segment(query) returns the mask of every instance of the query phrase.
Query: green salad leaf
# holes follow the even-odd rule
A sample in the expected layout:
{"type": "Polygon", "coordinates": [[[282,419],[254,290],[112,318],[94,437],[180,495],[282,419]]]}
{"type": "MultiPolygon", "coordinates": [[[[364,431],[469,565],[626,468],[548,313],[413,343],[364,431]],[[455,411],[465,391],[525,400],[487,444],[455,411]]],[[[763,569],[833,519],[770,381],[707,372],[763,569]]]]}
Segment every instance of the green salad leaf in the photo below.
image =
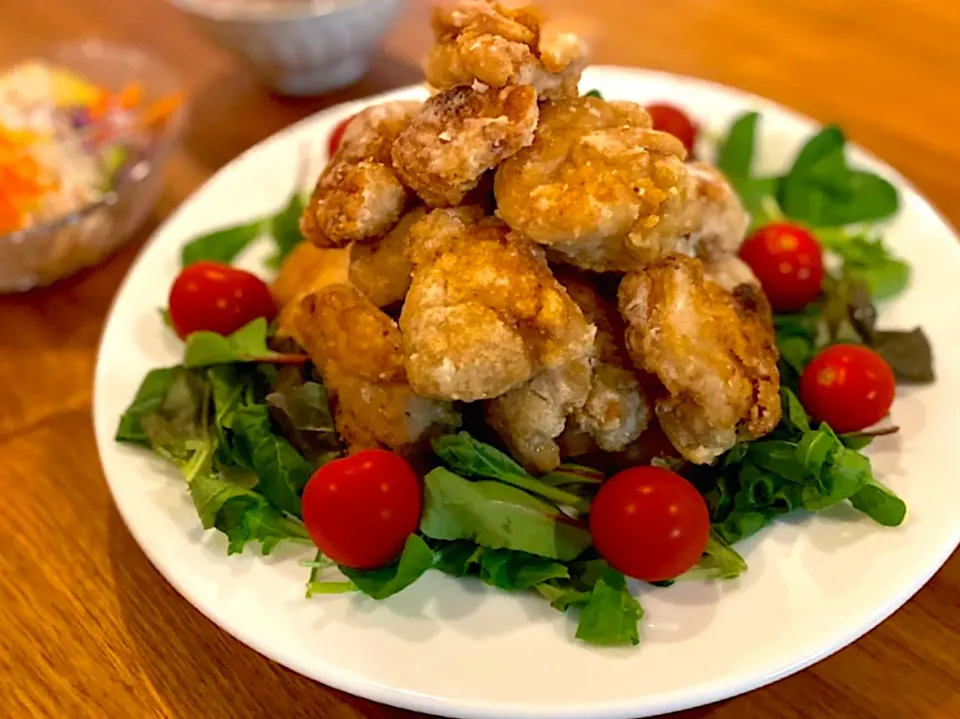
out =
{"type": "Polygon", "coordinates": [[[229,336],[225,336],[212,332],[203,331],[191,333],[186,339],[184,364],[188,367],[198,367],[239,362],[260,362],[291,363],[308,361],[306,355],[296,355],[273,352],[267,345],[268,324],[265,318],[260,317],[253,320],[229,336]]]}
{"type": "Polygon", "coordinates": [[[576,558],[591,544],[590,532],[582,524],[567,517],[555,507],[515,487],[495,481],[469,481],[444,468],[436,468],[425,476],[425,507],[420,530],[427,537],[446,540],[468,539],[488,548],[517,550],[544,557],[566,561],[576,558]]]}
{"type": "Polygon", "coordinates": [[[589,502],[581,497],[559,488],[554,484],[533,477],[509,456],[492,446],[475,440],[466,431],[461,433],[442,436],[432,440],[431,445],[438,457],[453,471],[467,477],[484,477],[499,480],[550,500],[560,505],[569,506],[581,512],[586,512],[589,508],[589,502]]]}
{"type": "Polygon", "coordinates": [[[142,425],[142,418],[156,413],[168,391],[174,375],[175,368],[170,367],[151,370],[145,377],[141,384],[133,401],[121,417],[115,436],[115,441],[140,444],[150,447],[150,441],[142,425]]]}
{"type": "MultiPolygon", "coordinates": [[[[754,534],[778,516],[801,509],[815,513],[845,500],[880,523],[890,527],[903,521],[906,506],[893,493],[880,485],[873,476],[869,459],[857,451],[862,444],[857,437],[839,438],[826,423],[814,428],[799,402],[789,389],[783,387],[784,420],[769,438],[740,445],[728,452],[721,462],[722,469],[711,477],[708,468],[692,478],[698,486],[713,483],[704,493],[714,522],[715,539],[731,545],[754,534]]],[[[714,552],[722,551],[723,545],[713,545],[714,552]]]]}
{"type": "Polygon", "coordinates": [[[777,205],[776,196],[780,178],[769,176],[756,176],[753,172],[753,160],[755,153],[756,134],[759,117],[757,112],[748,112],[739,116],[731,125],[725,137],[719,142],[716,166],[724,173],[735,189],[751,218],[751,227],[754,228],[779,218],[781,213],[777,205]]]}
{"type": "Polygon", "coordinates": [[[280,425],[284,435],[296,449],[314,465],[318,466],[338,457],[342,454],[331,411],[327,394],[323,384],[310,381],[269,394],[265,399],[272,409],[272,415],[280,425]]]}
{"type": "Polygon", "coordinates": [[[843,274],[851,280],[863,282],[868,289],[871,297],[878,300],[889,299],[901,293],[909,285],[910,272],[907,263],[891,254],[879,236],[873,237],[863,234],[850,234],[841,229],[829,228],[815,231],[821,246],[843,259],[843,274]]]}
{"type": "Polygon", "coordinates": [[[591,97],[595,98],[602,99],[602,95],[600,91],[596,89],[592,89],[586,93],[585,93],[584,97],[591,97]]]}
{"type": "Polygon", "coordinates": [[[851,503],[855,508],[883,526],[899,526],[904,520],[906,513],[906,504],[890,490],[873,477],[872,479],[850,498],[851,503]]]}
{"type": "Polygon", "coordinates": [[[187,483],[203,527],[220,529],[228,538],[228,554],[240,552],[248,541],[259,541],[263,553],[269,553],[281,539],[307,543],[308,537],[301,523],[293,517],[299,510],[299,494],[312,468],[282,437],[275,436],[269,424],[269,407],[257,403],[256,372],[239,365],[193,369],[181,366],[151,371],[120,423],[116,439],[146,446],[178,467],[187,483]],[[255,471],[256,475],[237,471],[237,467],[255,471]]]}
{"type": "Polygon", "coordinates": [[[200,236],[187,243],[183,248],[181,256],[181,265],[186,267],[200,261],[213,261],[229,264],[247,247],[256,239],[270,230],[270,220],[261,218],[244,224],[223,228],[200,236]]]}
{"type": "Polygon", "coordinates": [[[407,538],[403,551],[397,560],[385,567],[367,571],[358,570],[342,566],[340,568],[341,572],[350,579],[358,590],[375,599],[382,600],[405,589],[422,576],[426,571],[434,566],[435,557],[434,552],[421,536],[413,534],[407,538]]]}
{"type": "Polygon", "coordinates": [[[921,328],[917,327],[908,331],[876,331],[869,344],[887,361],[894,373],[898,382],[910,384],[926,384],[935,381],[932,350],[929,340],[921,328]]]}
{"type": "Polygon", "coordinates": [[[752,170],[755,145],[756,130],[759,119],[759,112],[746,112],[738,117],[731,125],[725,138],[720,141],[717,156],[716,165],[731,181],[735,181],[752,177],[752,170]]]}
{"type": "Polygon", "coordinates": [[[267,265],[273,268],[279,268],[285,259],[300,242],[304,240],[298,224],[306,206],[305,197],[297,190],[291,195],[283,209],[270,220],[270,231],[278,250],[267,260],[267,265]]]}
{"type": "Polygon", "coordinates": [[[726,542],[716,530],[712,530],[702,557],[696,566],[686,572],[676,579],[719,580],[728,580],[737,578],[747,570],[748,566],[744,558],[726,542]]]}
{"type": "Polygon", "coordinates": [[[851,169],[846,162],[845,154],[846,140],[841,130],[834,126],[827,126],[810,139],[797,155],[790,170],[778,185],[777,196],[779,204],[788,217],[813,227],[836,226],[884,219],[896,213],[900,204],[896,188],[886,180],[870,172],[851,169]]]}
{"type": "Polygon", "coordinates": [[[270,420],[269,409],[266,405],[250,405],[237,410],[232,419],[233,440],[235,449],[234,455],[240,465],[252,469],[259,479],[255,489],[276,507],[294,516],[300,516],[300,495],[314,468],[287,440],[274,430],[270,420]]]}
{"type": "Polygon", "coordinates": [[[249,541],[259,541],[263,555],[269,554],[281,540],[289,540],[312,545],[312,541],[302,523],[286,516],[261,495],[256,492],[209,474],[200,474],[188,485],[204,529],[216,528],[228,536],[228,554],[240,553],[249,541]]]}
{"type": "Polygon", "coordinates": [[[632,646],[640,644],[638,622],[643,616],[643,611],[639,603],[629,591],[624,576],[611,568],[607,568],[594,586],[586,603],[582,606],[576,633],[577,638],[594,645],[607,646],[632,646]]]}

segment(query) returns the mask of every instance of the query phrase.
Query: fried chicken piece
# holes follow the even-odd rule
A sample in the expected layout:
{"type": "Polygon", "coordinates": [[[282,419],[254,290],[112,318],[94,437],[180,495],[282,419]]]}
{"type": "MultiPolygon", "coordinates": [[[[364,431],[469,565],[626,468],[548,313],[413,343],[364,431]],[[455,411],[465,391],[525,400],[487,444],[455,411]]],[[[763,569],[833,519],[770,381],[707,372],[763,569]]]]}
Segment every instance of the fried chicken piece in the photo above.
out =
{"type": "Polygon", "coordinates": [[[707,263],[713,259],[736,253],[744,240],[749,221],[749,217],[738,195],[722,172],[718,169],[705,163],[693,161],[686,164],[688,173],[692,180],[692,190],[686,206],[691,215],[686,222],[696,227],[688,239],[698,256],[707,263]]]}
{"type": "Polygon", "coordinates": [[[745,284],[732,294],[705,277],[700,260],[679,255],[667,257],[624,278],[619,289],[619,308],[628,325],[626,337],[628,351],[637,367],[656,376],[669,394],[655,399],[655,411],[660,424],[674,446],[692,463],[707,464],[740,440],[759,437],[772,430],[780,418],[778,357],[771,320],[762,302],[762,293],[745,284]]]}
{"type": "Polygon", "coordinates": [[[648,401],[625,346],[625,327],[615,304],[602,296],[591,281],[568,270],[557,273],[557,277],[588,319],[597,329],[594,345],[596,358],[591,377],[589,393],[583,406],[575,410],[568,420],[563,444],[568,448],[568,456],[598,450],[613,452],[620,451],[639,437],[649,424],[651,412],[648,401]],[[583,435],[579,439],[573,435],[583,435]]]}
{"type": "Polygon", "coordinates": [[[718,284],[729,292],[734,292],[740,285],[750,285],[757,288],[761,287],[759,281],[749,266],[735,254],[729,254],[716,257],[710,260],[704,260],[703,267],[705,276],[718,284]]]}
{"type": "Polygon", "coordinates": [[[411,266],[406,253],[407,240],[410,230],[424,215],[425,211],[421,206],[407,212],[399,221],[382,239],[373,242],[353,243],[350,251],[349,282],[357,288],[378,307],[386,307],[403,300],[409,287],[411,274],[411,266]]]}
{"type": "Polygon", "coordinates": [[[489,0],[461,0],[450,7],[434,10],[433,23],[436,43],[424,62],[427,81],[436,88],[445,89],[459,85],[472,86],[477,83],[496,88],[512,85],[531,85],[542,99],[575,97],[581,73],[586,64],[589,49],[584,38],[580,37],[559,21],[542,23],[538,13],[529,8],[511,8],[489,0]]]}
{"type": "Polygon", "coordinates": [[[302,345],[297,332],[298,321],[297,316],[301,311],[300,300],[307,295],[329,285],[348,281],[350,258],[350,251],[346,248],[319,248],[309,242],[304,241],[298,244],[285,259],[270,289],[275,302],[279,310],[276,335],[280,338],[292,338],[302,345]]]}
{"type": "Polygon", "coordinates": [[[568,416],[582,409],[591,391],[592,363],[592,348],[583,347],[583,353],[562,365],[536,374],[530,381],[487,402],[486,413],[488,423],[503,439],[515,457],[531,472],[538,473],[551,471],[561,463],[560,449],[556,440],[564,431],[568,416]]]}
{"type": "Polygon", "coordinates": [[[382,236],[399,220],[410,194],[394,173],[390,151],[396,137],[407,127],[421,105],[415,101],[394,101],[364,109],[350,121],[339,147],[321,174],[299,224],[303,235],[320,247],[342,247],[353,241],[362,241],[382,236]]]}
{"type": "Polygon", "coordinates": [[[337,430],[351,452],[374,447],[383,447],[408,456],[422,439],[450,431],[459,426],[460,418],[449,402],[432,400],[417,396],[407,382],[400,331],[396,324],[355,288],[346,284],[336,284],[307,295],[301,301],[301,311],[297,316],[297,329],[304,346],[322,376],[334,409],[337,430]]]}
{"type": "Polygon", "coordinates": [[[690,252],[688,235],[694,229],[689,212],[683,211],[692,183],[684,163],[685,149],[674,136],[651,129],[651,118],[637,103],[609,102],[596,98],[584,97],[543,105],[533,144],[498,166],[494,184],[499,217],[517,231],[552,250],[550,257],[586,269],[601,271],[630,271],[673,251],[690,252]]]}
{"type": "Polygon", "coordinates": [[[408,127],[399,135],[392,149],[392,159],[396,174],[428,204],[437,207],[458,205],[463,199],[465,194],[477,186],[484,173],[532,142],[539,115],[536,92],[530,86],[510,86],[499,89],[490,88],[480,91],[467,87],[455,87],[436,94],[427,101],[408,127]]]}
{"type": "Polygon", "coordinates": [[[413,265],[413,278],[400,318],[406,354],[406,366],[411,385],[422,396],[470,401],[496,397],[524,383],[543,370],[558,368],[592,349],[594,330],[552,275],[541,250],[530,242],[511,236],[508,227],[494,218],[483,218],[480,208],[461,207],[432,211],[411,229],[407,250],[413,265]]]}

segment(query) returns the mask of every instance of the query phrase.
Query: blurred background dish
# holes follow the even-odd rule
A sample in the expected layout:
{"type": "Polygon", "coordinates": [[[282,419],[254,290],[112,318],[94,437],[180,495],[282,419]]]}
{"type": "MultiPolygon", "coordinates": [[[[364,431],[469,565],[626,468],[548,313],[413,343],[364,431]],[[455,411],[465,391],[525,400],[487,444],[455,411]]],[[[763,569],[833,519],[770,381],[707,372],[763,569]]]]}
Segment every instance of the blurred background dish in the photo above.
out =
{"type": "Polygon", "coordinates": [[[172,74],[141,50],[89,40],[58,45],[0,73],[0,220],[0,292],[15,292],[50,283],[96,263],[120,245],[145,218],[160,188],[160,170],[181,134],[184,118],[182,96],[172,74]]]}
{"type": "Polygon", "coordinates": [[[315,95],[344,87],[357,81],[367,72],[375,46],[392,24],[403,0],[168,0],[196,21],[224,47],[241,58],[271,87],[284,95],[315,95]]]}

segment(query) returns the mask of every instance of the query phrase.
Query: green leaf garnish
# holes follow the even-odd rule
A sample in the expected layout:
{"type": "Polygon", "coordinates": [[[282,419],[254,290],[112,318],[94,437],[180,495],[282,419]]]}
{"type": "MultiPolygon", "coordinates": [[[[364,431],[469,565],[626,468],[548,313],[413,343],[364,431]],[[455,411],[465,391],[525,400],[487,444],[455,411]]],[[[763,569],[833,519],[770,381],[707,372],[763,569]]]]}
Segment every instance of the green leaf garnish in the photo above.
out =
{"type": "Polygon", "coordinates": [[[188,367],[199,367],[238,362],[262,362],[283,364],[307,362],[309,358],[305,355],[276,353],[269,349],[266,343],[268,327],[266,319],[261,317],[255,319],[229,336],[225,336],[205,331],[191,333],[186,339],[184,364],[188,367]]]}

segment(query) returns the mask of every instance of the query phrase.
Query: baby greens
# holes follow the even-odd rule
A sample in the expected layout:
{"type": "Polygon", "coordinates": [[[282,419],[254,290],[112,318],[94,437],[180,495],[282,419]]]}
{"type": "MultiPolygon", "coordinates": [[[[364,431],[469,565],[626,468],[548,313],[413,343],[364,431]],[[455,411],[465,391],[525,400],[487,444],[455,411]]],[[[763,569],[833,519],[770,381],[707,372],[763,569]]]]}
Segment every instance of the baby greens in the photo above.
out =
{"type": "Polygon", "coordinates": [[[252,321],[229,336],[225,336],[212,332],[203,331],[191,333],[186,340],[184,364],[188,367],[200,367],[237,362],[252,362],[301,363],[307,360],[306,355],[286,354],[274,352],[267,347],[268,323],[262,316],[252,321]]]}

